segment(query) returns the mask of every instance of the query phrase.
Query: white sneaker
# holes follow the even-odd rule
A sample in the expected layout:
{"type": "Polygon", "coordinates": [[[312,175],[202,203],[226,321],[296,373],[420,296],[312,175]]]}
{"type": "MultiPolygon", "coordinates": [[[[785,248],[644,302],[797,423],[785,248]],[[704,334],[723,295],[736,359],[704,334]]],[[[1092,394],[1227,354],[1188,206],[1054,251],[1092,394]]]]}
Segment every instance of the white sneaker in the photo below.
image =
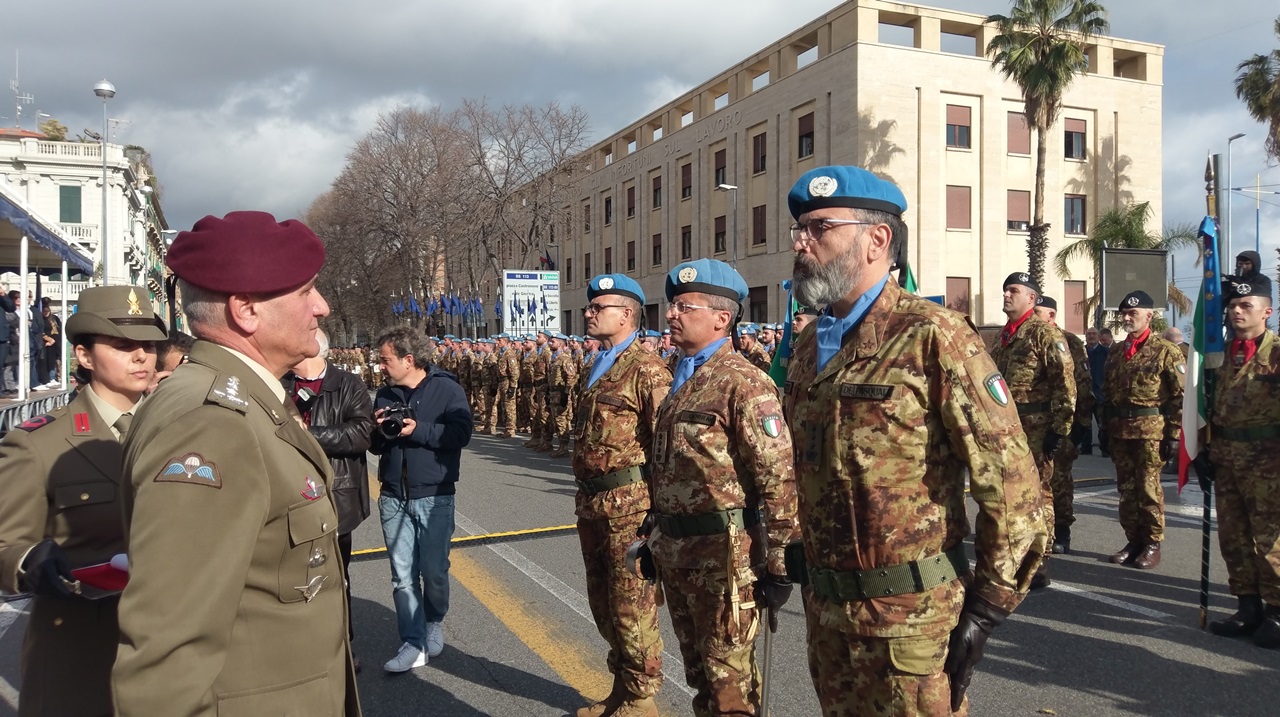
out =
{"type": "Polygon", "coordinates": [[[408,643],[404,643],[394,658],[384,664],[384,670],[390,673],[401,673],[419,667],[425,666],[428,661],[427,653],[408,643]]]}
{"type": "Polygon", "coordinates": [[[426,636],[427,654],[431,657],[436,657],[440,655],[443,649],[445,642],[442,622],[428,622],[426,625],[426,636]]]}

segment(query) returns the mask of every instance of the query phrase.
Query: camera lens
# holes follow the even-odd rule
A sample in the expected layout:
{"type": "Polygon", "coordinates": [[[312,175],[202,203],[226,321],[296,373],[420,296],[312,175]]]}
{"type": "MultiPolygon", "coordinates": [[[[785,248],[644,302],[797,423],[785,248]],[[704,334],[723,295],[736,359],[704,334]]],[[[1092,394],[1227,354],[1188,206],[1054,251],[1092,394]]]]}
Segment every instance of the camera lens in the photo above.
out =
{"type": "Polygon", "coordinates": [[[398,436],[404,428],[405,424],[400,417],[392,416],[382,422],[379,427],[385,437],[390,438],[398,436]]]}

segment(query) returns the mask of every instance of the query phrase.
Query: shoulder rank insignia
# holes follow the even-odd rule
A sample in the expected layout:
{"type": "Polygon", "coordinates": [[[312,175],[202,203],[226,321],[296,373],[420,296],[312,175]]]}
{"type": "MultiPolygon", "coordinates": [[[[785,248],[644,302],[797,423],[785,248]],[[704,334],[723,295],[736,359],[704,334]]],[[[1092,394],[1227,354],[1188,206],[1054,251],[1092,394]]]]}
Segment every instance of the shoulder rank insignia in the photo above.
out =
{"type": "Polygon", "coordinates": [[[229,408],[243,412],[247,411],[249,404],[239,393],[240,387],[240,378],[235,376],[227,376],[225,379],[221,378],[216,382],[209,395],[214,401],[229,408]]]}
{"type": "Polygon", "coordinates": [[[33,417],[20,424],[17,428],[29,432],[33,431],[56,420],[53,416],[46,414],[33,417]]]}
{"type": "Polygon", "coordinates": [[[300,494],[309,501],[314,501],[325,495],[325,489],[322,483],[316,483],[312,478],[307,477],[305,481],[305,488],[300,494]]]}
{"type": "Polygon", "coordinates": [[[216,465],[208,461],[198,453],[189,453],[184,456],[172,459],[153,482],[181,482],[207,486],[221,489],[222,482],[216,465]]]}
{"type": "Polygon", "coordinates": [[[88,413],[79,413],[73,414],[74,430],[76,434],[90,433],[91,429],[88,413]]]}

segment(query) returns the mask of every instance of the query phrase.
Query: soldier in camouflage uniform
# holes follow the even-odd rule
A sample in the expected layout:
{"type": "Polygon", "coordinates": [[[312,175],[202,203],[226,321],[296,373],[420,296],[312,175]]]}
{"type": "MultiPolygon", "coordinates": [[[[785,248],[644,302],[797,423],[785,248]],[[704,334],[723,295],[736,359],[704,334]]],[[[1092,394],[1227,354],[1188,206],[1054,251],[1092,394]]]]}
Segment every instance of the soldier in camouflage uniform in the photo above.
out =
{"type": "Polygon", "coordinates": [[[879,715],[940,717],[967,713],[966,689],[989,633],[1023,600],[1046,544],[1039,478],[1008,389],[972,325],[960,314],[903,291],[888,274],[895,257],[905,256],[904,197],[896,186],[856,167],[823,167],[804,174],[789,193],[788,205],[798,223],[791,232],[797,257],[792,285],[804,305],[830,305],[796,340],[784,392],[795,448],[803,553],[787,550],[790,578],[803,581],[810,670],[824,716],[831,717],[879,715]],[[971,572],[962,541],[970,530],[965,510],[966,474],[978,511],[975,570],[971,572]]]}
{"type": "MultiPolygon", "coordinates": [[[[1075,520],[1073,507],[1074,493],[1073,464],[1080,454],[1080,445],[1091,430],[1095,402],[1092,391],[1092,379],[1084,342],[1074,333],[1062,331],[1073,362],[1076,397],[1073,426],[1069,440],[1062,440],[1054,457],[1054,468],[1051,482],[1054,522],[1052,553],[1067,554],[1070,549],[1071,527],[1075,520]]],[[[1035,316],[1046,323],[1061,330],[1056,323],[1057,304],[1054,298],[1042,296],[1037,299],[1035,316]]]]}
{"type": "Polygon", "coordinates": [[[493,400],[492,392],[496,384],[496,378],[494,374],[496,367],[496,362],[492,350],[493,344],[492,339],[483,338],[476,341],[476,354],[474,362],[473,377],[477,395],[474,419],[478,426],[475,432],[482,433],[488,432],[487,425],[487,419],[493,400]]]}
{"type": "Polygon", "coordinates": [[[726,263],[704,259],[679,265],[666,276],[667,316],[673,340],[687,355],[677,367],[671,392],[659,407],[653,451],[653,505],[658,516],[649,543],[683,658],[687,683],[694,688],[693,709],[696,715],[760,715],[760,678],[753,646],[759,625],[759,606],[768,608],[770,625],[775,630],[777,613],[790,595],[783,554],[785,546],[799,536],[792,462],[792,445],[774,383],[733,350],[729,337],[748,292],[745,281],[726,263]]]}
{"type": "Polygon", "coordinates": [[[1228,573],[1228,587],[1239,603],[1235,615],[1208,623],[1214,634],[1231,637],[1251,635],[1256,645],[1270,649],[1280,648],[1280,499],[1276,478],[1280,475],[1280,341],[1265,326],[1273,311],[1271,282],[1261,274],[1231,285],[1226,316],[1236,337],[1228,343],[1225,362],[1217,371],[1216,392],[1210,414],[1210,443],[1196,461],[1202,488],[1210,491],[1215,478],[1218,495],[1217,516],[1220,548],[1228,573]]]}
{"type": "Polygon", "coordinates": [[[456,371],[457,367],[454,358],[454,337],[450,334],[446,334],[443,339],[443,344],[437,358],[437,364],[444,370],[456,375],[456,371]]]}
{"type": "Polygon", "coordinates": [[[487,417],[488,431],[497,436],[500,419],[503,426],[503,437],[513,437],[516,429],[516,399],[520,373],[519,349],[512,345],[510,334],[501,333],[496,336],[497,343],[495,397],[487,417]]]}
{"type": "Polygon", "coordinates": [[[550,340],[552,355],[548,369],[547,430],[548,442],[558,437],[559,443],[558,447],[550,453],[550,457],[561,457],[569,455],[569,443],[572,433],[573,405],[570,400],[573,389],[578,380],[579,366],[569,347],[569,340],[566,335],[558,333],[550,340]]]}
{"type": "Polygon", "coordinates": [[[655,585],[626,570],[626,553],[638,534],[648,534],[642,526],[650,505],[649,471],[653,432],[658,406],[668,393],[672,377],[659,360],[642,350],[636,334],[644,303],[644,293],[634,280],[618,274],[593,277],[587,288],[588,305],[584,310],[587,332],[601,339],[608,347],[581,376],[582,393],[575,419],[573,468],[578,487],[575,499],[578,532],[586,571],[588,599],[596,626],[609,647],[608,666],[615,679],[610,695],[592,706],[578,710],[577,717],[653,715],[653,698],[662,685],[661,660],[662,650],[655,585]]]}
{"type": "Polygon", "coordinates": [[[753,365],[768,373],[771,361],[769,355],[762,349],[757,340],[758,328],[755,323],[745,323],[738,326],[739,341],[741,347],[739,353],[753,365]]]}
{"type": "Polygon", "coordinates": [[[549,343],[551,332],[543,331],[536,335],[536,348],[532,363],[532,388],[531,392],[533,399],[530,404],[531,441],[525,445],[539,452],[550,452],[552,448],[548,427],[548,408],[547,404],[549,385],[548,381],[551,355],[549,343]]]}
{"type": "MultiPolygon", "coordinates": [[[[1035,303],[1041,294],[1040,287],[1028,273],[1016,272],[1005,279],[1003,287],[1003,310],[1009,320],[991,351],[991,357],[1006,383],[1018,414],[1037,468],[1045,498],[1042,513],[1046,523],[1046,531],[1051,534],[1055,526],[1053,492],[1054,454],[1072,431],[1076,394],[1074,364],[1061,331],[1034,316],[1035,303]]],[[[1047,554],[1031,584],[1032,590],[1049,585],[1047,554]]]]}
{"type": "MultiPolygon", "coordinates": [[[[530,335],[526,335],[522,340],[521,367],[519,386],[519,391],[517,427],[518,431],[532,434],[531,417],[533,406],[533,378],[534,364],[537,356],[534,338],[530,335]]],[[[533,440],[525,442],[526,447],[533,445],[533,440]]]]}
{"type": "Polygon", "coordinates": [[[1112,345],[1105,365],[1103,413],[1108,432],[1110,454],[1116,469],[1119,496],[1119,519],[1127,540],[1126,546],[1110,557],[1111,562],[1146,569],[1154,569],[1160,563],[1160,548],[1165,524],[1160,472],[1164,463],[1179,452],[1185,359],[1176,346],[1151,332],[1150,326],[1154,313],[1154,300],[1143,291],[1132,291],[1120,304],[1126,340],[1112,345]]]}

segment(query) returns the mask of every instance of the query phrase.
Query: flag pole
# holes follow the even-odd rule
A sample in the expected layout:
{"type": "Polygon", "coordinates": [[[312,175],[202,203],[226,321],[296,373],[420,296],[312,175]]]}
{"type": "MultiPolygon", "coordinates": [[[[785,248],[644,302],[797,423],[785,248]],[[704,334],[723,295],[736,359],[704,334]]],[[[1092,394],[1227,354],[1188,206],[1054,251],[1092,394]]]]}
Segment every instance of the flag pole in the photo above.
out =
{"type": "MultiPolygon", "coordinates": [[[[1210,585],[1212,486],[1203,491],[1202,519],[1201,564],[1199,592],[1199,626],[1202,631],[1207,628],[1210,585]]],[[[1206,305],[1204,309],[1203,325],[1206,330],[1205,341],[1200,342],[1206,349],[1203,380],[1206,406],[1212,407],[1216,370],[1211,372],[1207,354],[1209,343],[1208,328],[1217,325],[1221,331],[1221,314],[1215,317],[1209,316],[1210,307],[1206,305]]],[[[1205,178],[1206,198],[1208,215],[1216,219],[1218,215],[1216,197],[1218,186],[1215,164],[1216,157],[1210,157],[1206,165],[1205,178]]],[[[1216,236],[1204,242],[1204,250],[1213,252],[1215,262],[1220,255],[1216,236]]],[[[1205,286],[1211,279],[1202,280],[1202,297],[1209,291],[1220,293],[1220,286],[1205,286]]],[[[1206,423],[1204,445],[1209,445],[1211,424],[1206,423]]],[[[1183,431],[1188,430],[1184,424],[1183,431]]]]}

